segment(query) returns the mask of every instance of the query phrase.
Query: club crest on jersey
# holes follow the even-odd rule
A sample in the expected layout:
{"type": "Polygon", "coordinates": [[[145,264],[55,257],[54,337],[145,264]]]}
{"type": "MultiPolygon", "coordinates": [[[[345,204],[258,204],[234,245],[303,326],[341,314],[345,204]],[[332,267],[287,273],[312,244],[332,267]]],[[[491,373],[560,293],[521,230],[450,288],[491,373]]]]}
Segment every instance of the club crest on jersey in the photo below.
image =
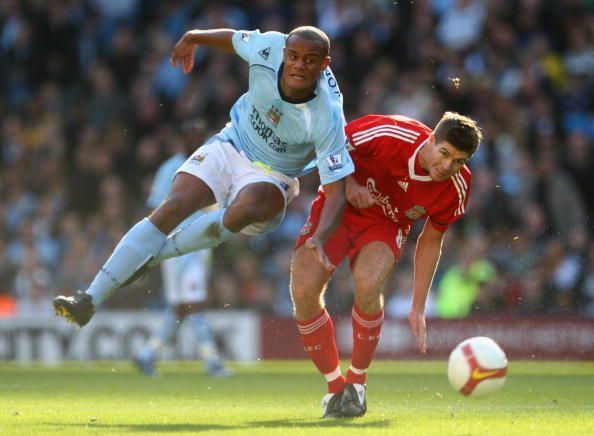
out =
{"type": "Polygon", "coordinates": [[[203,162],[206,156],[205,154],[196,154],[192,156],[191,161],[195,162],[199,164],[203,162]]]}
{"type": "Polygon", "coordinates": [[[335,155],[331,155],[326,158],[328,165],[329,170],[331,171],[335,171],[340,169],[343,167],[342,156],[341,154],[333,154],[335,155]]]}
{"type": "Polygon", "coordinates": [[[404,192],[407,192],[408,187],[409,183],[405,181],[399,181],[401,180],[397,181],[397,184],[402,188],[404,192]]]}
{"type": "Polygon", "coordinates": [[[249,42],[250,37],[249,33],[243,32],[242,31],[240,38],[241,41],[246,43],[249,42]]]}
{"type": "Polygon", "coordinates": [[[267,114],[267,118],[276,126],[279,122],[282,114],[279,109],[273,106],[272,105],[267,114]]]}
{"type": "Polygon", "coordinates": [[[258,53],[263,59],[267,61],[269,57],[270,51],[270,47],[268,47],[264,49],[258,52],[258,53]]]}
{"type": "Polygon", "coordinates": [[[426,211],[423,206],[415,205],[410,209],[405,212],[405,214],[409,219],[414,220],[415,220],[422,216],[426,213],[426,211]]]}

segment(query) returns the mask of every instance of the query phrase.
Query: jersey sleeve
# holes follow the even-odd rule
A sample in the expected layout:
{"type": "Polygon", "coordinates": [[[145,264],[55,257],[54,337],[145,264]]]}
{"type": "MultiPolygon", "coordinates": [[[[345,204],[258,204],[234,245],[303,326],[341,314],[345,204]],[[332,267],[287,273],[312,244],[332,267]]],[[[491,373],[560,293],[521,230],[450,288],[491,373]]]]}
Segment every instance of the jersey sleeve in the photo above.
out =
{"type": "Polygon", "coordinates": [[[431,131],[428,127],[416,120],[404,116],[396,115],[366,115],[347,124],[345,132],[349,141],[349,151],[356,162],[358,157],[373,155],[377,159],[377,155],[386,153],[388,160],[390,154],[394,153],[394,149],[400,145],[420,144],[423,141],[430,135],[431,131]]]}
{"type": "Polygon", "coordinates": [[[448,229],[449,225],[463,216],[466,211],[470,194],[471,186],[471,172],[465,165],[462,170],[451,178],[452,185],[455,189],[451,191],[451,200],[447,206],[443,208],[437,213],[429,217],[433,226],[439,231],[444,232],[448,229]]]}
{"type": "Polygon", "coordinates": [[[328,184],[352,174],[355,170],[353,162],[348,152],[346,138],[344,134],[344,121],[335,122],[332,129],[328,130],[327,134],[321,139],[320,144],[316,149],[317,159],[316,164],[318,169],[320,180],[322,185],[328,184]]]}
{"type": "Polygon", "coordinates": [[[271,47],[284,47],[285,35],[279,32],[268,32],[262,33],[258,30],[250,31],[244,30],[240,30],[235,32],[232,38],[232,44],[237,54],[243,59],[250,64],[255,63],[255,57],[260,52],[260,56],[262,60],[266,60],[269,56],[265,53],[266,49],[270,50],[271,47]]]}
{"type": "Polygon", "coordinates": [[[394,138],[390,136],[386,142],[384,134],[388,134],[393,127],[388,123],[392,123],[386,116],[372,115],[368,115],[348,123],[345,128],[345,133],[348,140],[348,149],[355,163],[358,158],[375,154],[382,148],[386,146],[393,147],[394,138]]]}

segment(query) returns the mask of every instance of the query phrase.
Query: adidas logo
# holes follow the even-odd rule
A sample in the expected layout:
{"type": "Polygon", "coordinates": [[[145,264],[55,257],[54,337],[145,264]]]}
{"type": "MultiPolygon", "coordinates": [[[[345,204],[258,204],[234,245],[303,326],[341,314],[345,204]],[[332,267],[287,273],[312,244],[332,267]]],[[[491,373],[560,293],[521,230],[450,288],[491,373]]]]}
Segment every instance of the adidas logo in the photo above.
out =
{"type": "Polygon", "coordinates": [[[398,185],[405,191],[403,192],[407,192],[408,187],[409,183],[404,181],[397,181],[398,185]]]}

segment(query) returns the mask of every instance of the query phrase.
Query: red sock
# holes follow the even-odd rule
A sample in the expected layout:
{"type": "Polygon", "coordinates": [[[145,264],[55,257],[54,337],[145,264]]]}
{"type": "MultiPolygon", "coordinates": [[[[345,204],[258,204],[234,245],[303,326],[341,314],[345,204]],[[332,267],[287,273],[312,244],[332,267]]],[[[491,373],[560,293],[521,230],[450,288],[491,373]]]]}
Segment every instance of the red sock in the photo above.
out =
{"type": "Polygon", "coordinates": [[[365,384],[367,376],[367,369],[370,365],[376,348],[380,338],[384,314],[383,310],[374,314],[366,314],[355,304],[352,311],[353,345],[353,350],[351,360],[351,365],[347,373],[347,383],[365,384]]]}
{"type": "Polygon", "coordinates": [[[342,376],[339,364],[339,358],[334,336],[334,329],[332,320],[325,308],[319,315],[309,320],[303,321],[297,321],[298,328],[302,345],[321,374],[323,374],[328,384],[328,392],[333,393],[341,392],[344,390],[345,378],[342,376]]]}

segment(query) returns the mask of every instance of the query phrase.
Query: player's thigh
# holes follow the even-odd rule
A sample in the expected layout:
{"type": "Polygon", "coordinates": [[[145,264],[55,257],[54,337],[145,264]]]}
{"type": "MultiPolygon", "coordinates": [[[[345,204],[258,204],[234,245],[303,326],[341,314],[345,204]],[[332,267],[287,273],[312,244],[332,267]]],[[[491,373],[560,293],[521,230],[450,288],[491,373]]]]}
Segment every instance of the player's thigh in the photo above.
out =
{"type": "Polygon", "coordinates": [[[187,194],[188,201],[192,201],[194,205],[198,205],[199,210],[218,202],[220,207],[226,207],[238,172],[246,170],[242,158],[232,144],[218,139],[213,139],[195,151],[178,169],[170,192],[178,197],[187,194]]]}
{"type": "MultiPolygon", "coordinates": [[[[332,264],[338,266],[346,256],[349,250],[350,242],[353,237],[353,232],[346,224],[347,219],[343,219],[340,224],[335,230],[323,247],[326,254],[332,264]]],[[[306,242],[317,230],[321,217],[325,202],[325,198],[324,194],[320,192],[311,204],[310,213],[305,223],[301,229],[300,234],[295,245],[295,251],[301,248],[306,242]]]]}
{"type": "Polygon", "coordinates": [[[372,241],[363,246],[359,251],[352,265],[353,280],[355,285],[355,301],[359,303],[359,301],[364,302],[371,299],[376,299],[382,294],[385,284],[390,272],[394,266],[397,259],[391,247],[385,241],[372,241]]]}
{"type": "Polygon", "coordinates": [[[179,172],[175,177],[170,191],[165,199],[150,215],[150,221],[164,233],[168,234],[186,218],[196,211],[214,203],[215,199],[212,191],[208,185],[202,180],[193,175],[187,173],[179,172]]]}
{"type": "Polygon", "coordinates": [[[267,222],[284,213],[286,203],[286,199],[281,190],[274,183],[263,181],[248,184],[241,189],[229,205],[225,214],[223,224],[232,231],[239,231],[251,224],[267,222]]]}
{"type": "Polygon", "coordinates": [[[287,206],[299,193],[299,184],[298,180],[275,171],[263,164],[249,161],[243,155],[238,155],[235,163],[239,169],[235,175],[235,181],[229,195],[228,207],[224,222],[228,228],[233,227],[248,235],[254,235],[268,233],[276,229],[284,218],[287,206]]]}

